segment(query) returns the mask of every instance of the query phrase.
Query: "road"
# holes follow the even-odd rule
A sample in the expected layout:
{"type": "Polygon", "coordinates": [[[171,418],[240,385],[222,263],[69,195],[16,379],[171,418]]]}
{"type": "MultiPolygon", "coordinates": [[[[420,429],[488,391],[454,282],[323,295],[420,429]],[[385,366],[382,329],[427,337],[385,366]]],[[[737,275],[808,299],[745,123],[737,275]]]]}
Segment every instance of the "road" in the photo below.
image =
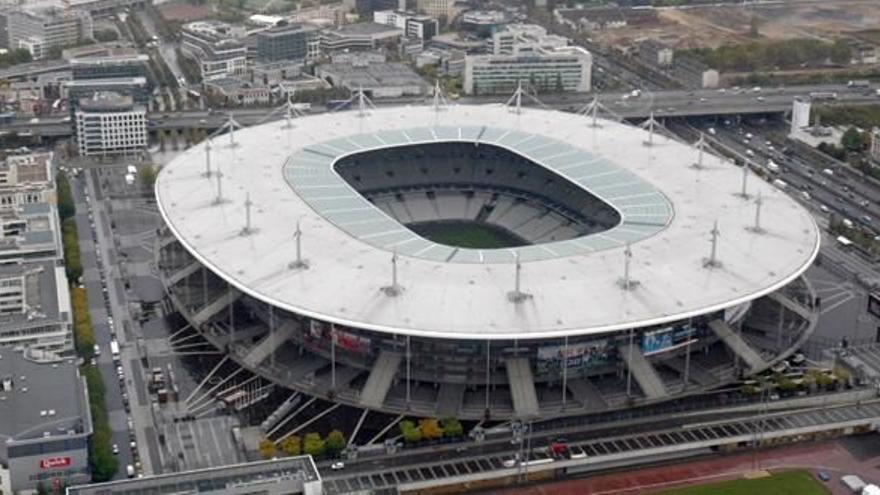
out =
{"type": "MultiPolygon", "coordinates": [[[[698,90],[694,91],[678,90],[647,92],[635,99],[621,92],[599,93],[595,95],[608,112],[600,112],[600,116],[622,118],[645,118],[652,112],[658,117],[673,117],[784,112],[790,110],[793,98],[797,96],[806,96],[814,92],[833,92],[838,95],[838,99],[825,101],[831,105],[853,105],[880,104],[880,98],[862,88],[848,88],[844,85],[811,85],[761,89],[757,91],[750,89],[698,90]]],[[[201,128],[216,129],[227,120],[226,110],[232,111],[239,122],[247,126],[262,122],[271,110],[266,108],[235,108],[215,111],[153,112],[148,115],[151,129],[158,130],[201,128]]],[[[2,130],[58,137],[70,135],[73,131],[71,123],[60,118],[41,119],[38,123],[31,123],[29,119],[22,119],[2,126],[2,130]]],[[[540,106],[550,109],[573,111],[583,108],[591,100],[592,94],[541,94],[539,104],[527,97],[522,100],[532,106],[540,106]]],[[[490,96],[465,96],[458,99],[458,104],[483,104],[504,102],[508,97],[490,96]]],[[[380,99],[374,102],[377,106],[388,105],[420,104],[425,102],[424,98],[380,99]]],[[[325,111],[323,107],[314,107],[312,111],[325,111]]]]}

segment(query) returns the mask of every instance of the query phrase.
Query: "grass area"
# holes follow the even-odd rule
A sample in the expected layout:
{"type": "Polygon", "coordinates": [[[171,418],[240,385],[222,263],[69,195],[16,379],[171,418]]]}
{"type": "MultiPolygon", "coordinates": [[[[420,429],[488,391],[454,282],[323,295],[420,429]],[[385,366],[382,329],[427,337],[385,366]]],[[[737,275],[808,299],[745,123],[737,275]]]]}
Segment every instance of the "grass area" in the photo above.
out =
{"type": "Polygon", "coordinates": [[[661,492],[661,495],[807,495],[828,495],[830,491],[808,471],[799,470],[779,473],[766,478],[752,479],[742,479],[689,487],[661,492]]]}
{"type": "Polygon", "coordinates": [[[521,246],[523,242],[517,238],[496,228],[481,224],[470,222],[433,222],[408,227],[421,236],[440,244],[463,248],[486,249],[521,246]]]}

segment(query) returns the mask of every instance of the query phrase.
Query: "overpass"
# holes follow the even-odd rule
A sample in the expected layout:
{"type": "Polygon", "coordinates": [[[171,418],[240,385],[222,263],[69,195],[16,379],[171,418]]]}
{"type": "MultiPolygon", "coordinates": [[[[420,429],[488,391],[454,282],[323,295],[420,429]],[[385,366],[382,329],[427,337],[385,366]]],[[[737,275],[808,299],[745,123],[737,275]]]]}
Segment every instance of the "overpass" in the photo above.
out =
{"type": "MultiPolygon", "coordinates": [[[[810,85],[755,90],[756,88],[709,90],[670,90],[644,93],[634,98],[619,92],[600,93],[595,95],[603,106],[620,118],[646,118],[653,111],[656,117],[681,117],[777,113],[789,111],[796,96],[806,97],[815,92],[836,93],[836,99],[820,100],[823,105],[859,105],[880,104],[880,100],[872,90],[868,91],[864,88],[849,88],[843,85],[810,85]]],[[[150,130],[216,129],[226,122],[227,116],[223,111],[212,112],[200,110],[173,112],[153,112],[149,114],[150,130]]],[[[73,134],[72,123],[61,118],[46,118],[37,123],[22,119],[2,126],[2,131],[13,131],[23,135],[33,135],[45,137],[64,137],[73,134]]],[[[539,95],[539,101],[525,98],[522,104],[575,112],[594,98],[591,94],[570,93],[539,95]]],[[[239,123],[249,126],[265,121],[271,109],[263,108],[230,109],[239,123]]],[[[456,102],[463,104],[483,104],[505,102],[508,96],[464,96],[456,102]]],[[[396,98],[374,100],[377,106],[390,105],[424,104],[427,98],[396,98]]],[[[325,111],[325,107],[313,107],[313,111],[325,111]]]]}

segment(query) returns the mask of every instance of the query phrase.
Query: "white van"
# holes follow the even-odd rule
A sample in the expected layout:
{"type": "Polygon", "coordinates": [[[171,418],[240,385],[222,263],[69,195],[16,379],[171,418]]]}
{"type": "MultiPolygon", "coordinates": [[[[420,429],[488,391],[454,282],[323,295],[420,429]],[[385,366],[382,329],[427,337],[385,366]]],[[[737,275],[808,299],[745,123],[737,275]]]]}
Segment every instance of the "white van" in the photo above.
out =
{"type": "Polygon", "coordinates": [[[135,470],[133,466],[129,464],[129,465],[126,466],[126,473],[128,478],[134,478],[135,476],[135,470]]]}

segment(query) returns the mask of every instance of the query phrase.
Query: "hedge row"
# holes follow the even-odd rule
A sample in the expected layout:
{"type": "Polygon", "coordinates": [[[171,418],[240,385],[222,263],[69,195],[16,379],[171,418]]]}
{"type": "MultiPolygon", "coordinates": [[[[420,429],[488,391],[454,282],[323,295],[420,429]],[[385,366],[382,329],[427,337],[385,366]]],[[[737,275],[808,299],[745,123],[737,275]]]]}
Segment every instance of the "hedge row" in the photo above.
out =
{"type": "Polygon", "coordinates": [[[67,277],[71,284],[77,284],[83,272],[80,249],[78,242],[78,232],[75,219],[71,217],[62,221],[62,240],[65,258],[65,267],[67,277]]]}
{"type": "Polygon", "coordinates": [[[89,460],[93,482],[110,481],[118,471],[118,461],[112,450],[112,432],[109,423],[105,399],[105,391],[103,381],[98,367],[85,364],[81,369],[86,378],[89,390],[88,392],[94,431],[89,446],[89,460]]]}

